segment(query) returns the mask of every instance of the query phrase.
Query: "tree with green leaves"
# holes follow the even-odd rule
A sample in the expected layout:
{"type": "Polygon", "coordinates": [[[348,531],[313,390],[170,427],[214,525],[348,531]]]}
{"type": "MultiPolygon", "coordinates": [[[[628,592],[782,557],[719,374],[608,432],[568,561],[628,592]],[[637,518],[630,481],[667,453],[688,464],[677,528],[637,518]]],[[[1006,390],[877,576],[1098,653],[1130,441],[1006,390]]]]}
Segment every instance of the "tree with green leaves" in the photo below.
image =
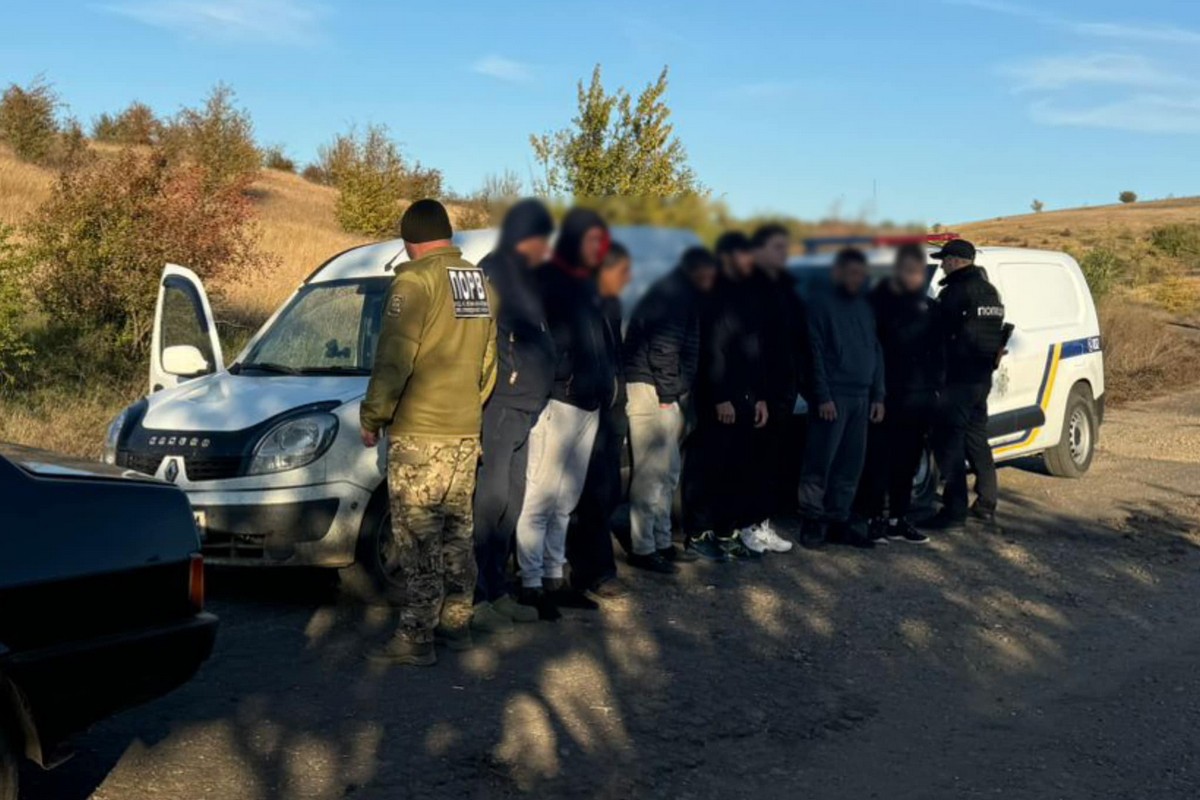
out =
{"type": "Polygon", "coordinates": [[[0,97],[0,140],[6,141],[20,160],[35,163],[43,163],[52,155],[59,133],[57,115],[61,102],[52,85],[40,76],[25,87],[12,83],[0,97]]]}
{"type": "Polygon", "coordinates": [[[665,66],[657,80],[646,86],[636,99],[623,87],[610,94],[603,86],[601,65],[594,68],[590,84],[578,83],[578,111],[570,126],[554,132],[529,137],[536,157],[544,175],[534,188],[541,194],[583,197],[629,196],[648,197],[669,197],[704,193],[687,161],[687,154],[670,121],[671,112],[664,99],[668,86],[668,70],[665,66]]]}

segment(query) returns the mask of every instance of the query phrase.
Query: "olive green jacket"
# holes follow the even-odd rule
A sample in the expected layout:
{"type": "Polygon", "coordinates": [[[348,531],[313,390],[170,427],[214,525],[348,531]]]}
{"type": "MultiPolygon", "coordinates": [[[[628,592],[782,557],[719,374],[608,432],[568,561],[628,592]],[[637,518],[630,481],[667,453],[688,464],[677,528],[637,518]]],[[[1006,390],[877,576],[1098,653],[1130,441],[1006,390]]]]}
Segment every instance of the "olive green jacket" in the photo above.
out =
{"type": "Polygon", "coordinates": [[[400,265],[387,295],[371,378],[360,411],[361,427],[372,432],[387,428],[394,434],[453,438],[480,436],[482,407],[496,381],[496,330],[494,296],[482,271],[462,258],[460,249],[449,247],[434,250],[420,259],[400,265]]]}

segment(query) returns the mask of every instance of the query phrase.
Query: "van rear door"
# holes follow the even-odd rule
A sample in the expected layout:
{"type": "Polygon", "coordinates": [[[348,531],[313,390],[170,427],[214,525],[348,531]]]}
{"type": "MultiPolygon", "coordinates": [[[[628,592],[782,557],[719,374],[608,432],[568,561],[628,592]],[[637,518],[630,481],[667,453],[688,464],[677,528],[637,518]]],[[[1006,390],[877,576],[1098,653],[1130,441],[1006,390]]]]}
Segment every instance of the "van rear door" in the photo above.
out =
{"type": "Polygon", "coordinates": [[[202,283],[194,272],[178,265],[167,264],[162,274],[155,313],[149,375],[149,393],[174,387],[187,380],[223,370],[224,360],[211,307],[202,283]]]}

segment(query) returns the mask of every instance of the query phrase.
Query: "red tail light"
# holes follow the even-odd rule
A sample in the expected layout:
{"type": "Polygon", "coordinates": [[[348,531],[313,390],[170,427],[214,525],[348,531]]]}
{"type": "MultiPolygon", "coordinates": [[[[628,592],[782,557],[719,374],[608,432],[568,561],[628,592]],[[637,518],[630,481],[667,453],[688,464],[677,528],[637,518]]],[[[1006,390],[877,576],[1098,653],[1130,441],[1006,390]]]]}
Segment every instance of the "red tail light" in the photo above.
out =
{"type": "Polygon", "coordinates": [[[190,556],[189,575],[189,598],[191,605],[196,612],[203,611],[204,607],[205,586],[204,565],[202,554],[194,554],[190,556]]]}

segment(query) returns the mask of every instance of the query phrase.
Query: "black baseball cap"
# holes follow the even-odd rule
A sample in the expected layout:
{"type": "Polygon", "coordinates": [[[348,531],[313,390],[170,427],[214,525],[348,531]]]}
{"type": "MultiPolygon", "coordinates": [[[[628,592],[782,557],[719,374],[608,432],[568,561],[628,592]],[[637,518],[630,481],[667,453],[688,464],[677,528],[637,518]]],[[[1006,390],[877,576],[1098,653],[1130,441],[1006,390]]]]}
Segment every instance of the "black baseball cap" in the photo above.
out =
{"type": "Polygon", "coordinates": [[[973,261],[976,255],[976,247],[970,242],[963,239],[956,239],[948,242],[943,246],[941,250],[931,254],[931,258],[940,260],[949,257],[955,257],[973,261]]]}

